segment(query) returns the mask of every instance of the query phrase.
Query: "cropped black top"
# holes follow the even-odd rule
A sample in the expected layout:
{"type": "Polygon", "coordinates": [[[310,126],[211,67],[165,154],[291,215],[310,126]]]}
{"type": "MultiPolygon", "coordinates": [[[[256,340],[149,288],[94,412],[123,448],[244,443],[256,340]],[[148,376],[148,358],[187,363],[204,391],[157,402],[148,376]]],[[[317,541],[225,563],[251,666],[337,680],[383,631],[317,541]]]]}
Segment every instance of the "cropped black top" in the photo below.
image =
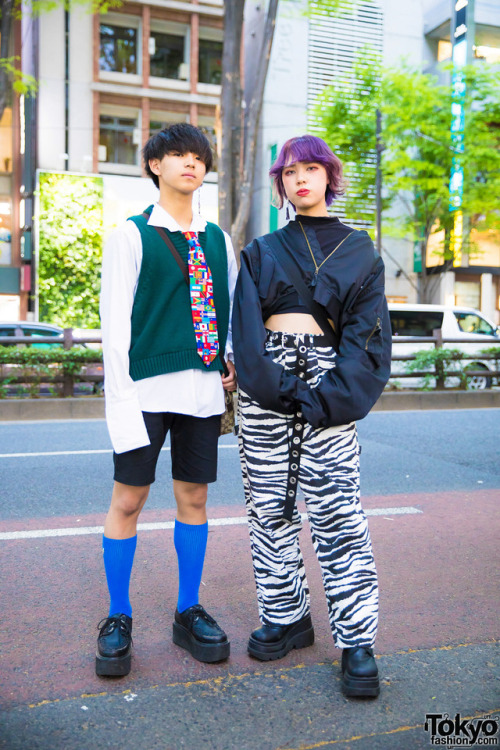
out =
{"type": "Polygon", "coordinates": [[[277,298],[267,311],[267,316],[268,318],[275,314],[288,313],[305,313],[310,314],[309,309],[302,303],[296,290],[292,289],[284,294],[277,298]]]}
{"type": "MultiPolygon", "coordinates": [[[[294,224],[300,223],[313,229],[318,239],[322,254],[315,260],[319,265],[332,251],[339,242],[352,232],[352,228],[345,225],[336,217],[317,217],[297,214],[294,224]]],[[[310,314],[309,308],[303,304],[295,288],[291,286],[283,290],[283,293],[273,300],[271,305],[264,307],[263,312],[264,322],[274,314],[289,313],[303,313],[310,314]]]]}
{"type": "Polygon", "coordinates": [[[391,362],[391,329],[384,287],[384,265],[366,231],[352,230],[337,219],[304,217],[299,216],[277,232],[284,243],[294,255],[316,303],[323,307],[333,323],[339,341],[334,367],[326,371],[319,384],[313,388],[306,382],[274,361],[267,353],[265,323],[278,298],[284,298],[294,288],[275,256],[266,236],[256,238],[241,252],[241,266],[235,291],[232,322],[233,345],[239,387],[263,408],[285,414],[294,414],[299,407],[308,423],[317,428],[348,424],[366,415],[382,392],[390,374],[391,362]],[[310,226],[320,220],[322,226],[310,226]]]}

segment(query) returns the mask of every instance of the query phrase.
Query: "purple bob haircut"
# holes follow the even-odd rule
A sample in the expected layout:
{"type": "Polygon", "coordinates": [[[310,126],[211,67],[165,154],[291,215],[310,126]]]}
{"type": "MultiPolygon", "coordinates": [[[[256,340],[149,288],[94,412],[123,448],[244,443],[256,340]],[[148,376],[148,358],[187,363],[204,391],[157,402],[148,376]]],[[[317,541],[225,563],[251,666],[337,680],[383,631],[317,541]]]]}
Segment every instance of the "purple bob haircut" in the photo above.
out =
{"type": "Polygon", "coordinates": [[[285,142],[276,161],[272,167],[269,173],[273,180],[273,190],[277,207],[282,209],[286,196],[282,178],[282,171],[285,167],[297,162],[313,162],[322,164],[327,173],[328,183],[325,194],[326,206],[331,205],[335,198],[344,193],[344,185],[342,164],[340,160],[323,140],[316,136],[306,134],[302,136],[291,138],[285,142]]]}

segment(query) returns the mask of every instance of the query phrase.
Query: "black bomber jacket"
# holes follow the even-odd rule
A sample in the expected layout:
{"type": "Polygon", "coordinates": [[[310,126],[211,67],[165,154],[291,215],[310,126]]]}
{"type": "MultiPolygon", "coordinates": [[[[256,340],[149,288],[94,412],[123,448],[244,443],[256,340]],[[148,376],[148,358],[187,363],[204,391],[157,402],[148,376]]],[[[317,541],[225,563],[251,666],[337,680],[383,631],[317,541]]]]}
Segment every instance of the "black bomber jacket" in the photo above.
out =
{"type": "MultiPolygon", "coordinates": [[[[266,331],[264,324],[274,301],[291,289],[292,285],[268,244],[265,236],[257,238],[242,251],[241,266],[235,292],[232,323],[233,345],[238,381],[241,388],[264,408],[291,415],[300,407],[307,421],[316,428],[346,424],[366,416],[382,392],[390,376],[392,335],[384,287],[384,265],[367,232],[355,230],[321,268],[313,287],[314,264],[297,222],[292,222],[279,231],[298,261],[316,302],[323,306],[333,323],[339,344],[334,368],[327,371],[317,387],[312,388],[305,382],[273,361],[265,349],[266,331]]],[[[313,229],[307,224],[304,228],[315,256],[321,258],[321,249],[313,229]]]]}

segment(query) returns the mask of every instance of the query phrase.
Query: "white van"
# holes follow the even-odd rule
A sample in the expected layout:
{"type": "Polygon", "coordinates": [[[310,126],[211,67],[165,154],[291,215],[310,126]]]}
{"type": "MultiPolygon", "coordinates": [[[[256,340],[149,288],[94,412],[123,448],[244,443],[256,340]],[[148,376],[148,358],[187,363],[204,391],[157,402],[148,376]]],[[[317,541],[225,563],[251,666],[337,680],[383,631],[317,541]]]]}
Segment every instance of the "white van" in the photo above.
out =
{"type": "MultiPolygon", "coordinates": [[[[466,307],[424,304],[389,303],[389,309],[393,339],[393,356],[412,354],[423,349],[429,349],[433,347],[432,343],[419,342],[419,338],[433,336],[434,329],[440,329],[444,340],[452,340],[443,345],[448,348],[457,348],[469,355],[478,354],[478,359],[471,360],[467,366],[472,370],[484,370],[485,376],[475,376],[470,378],[468,387],[472,389],[483,389],[491,387],[493,378],[485,374],[495,369],[495,361],[481,359],[480,353],[482,349],[494,346],[500,346],[500,327],[496,327],[482,312],[466,307]],[[414,337],[414,343],[397,343],[397,336],[414,337]]],[[[403,363],[395,361],[393,365],[393,375],[404,371],[403,363]]],[[[401,385],[411,385],[408,381],[401,385]]]]}

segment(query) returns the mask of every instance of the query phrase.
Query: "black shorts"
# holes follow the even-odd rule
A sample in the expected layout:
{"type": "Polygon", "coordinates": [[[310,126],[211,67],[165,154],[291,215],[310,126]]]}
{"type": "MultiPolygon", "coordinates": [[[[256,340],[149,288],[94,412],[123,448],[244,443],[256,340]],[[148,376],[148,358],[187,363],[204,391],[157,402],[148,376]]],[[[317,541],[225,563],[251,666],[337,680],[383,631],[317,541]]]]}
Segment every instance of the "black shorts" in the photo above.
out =
{"type": "Polygon", "coordinates": [[[170,430],[172,474],[173,479],[188,482],[204,484],[215,482],[217,477],[217,454],[221,415],[216,415],[205,418],[173,413],[162,413],[142,412],[150,440],[150,445],[119,454],[113,453],[114,467],[114,480],[124,484],[135,486],[144,486],[152,484],[155,480],[156,465],[167,434],[170,430]]]}

